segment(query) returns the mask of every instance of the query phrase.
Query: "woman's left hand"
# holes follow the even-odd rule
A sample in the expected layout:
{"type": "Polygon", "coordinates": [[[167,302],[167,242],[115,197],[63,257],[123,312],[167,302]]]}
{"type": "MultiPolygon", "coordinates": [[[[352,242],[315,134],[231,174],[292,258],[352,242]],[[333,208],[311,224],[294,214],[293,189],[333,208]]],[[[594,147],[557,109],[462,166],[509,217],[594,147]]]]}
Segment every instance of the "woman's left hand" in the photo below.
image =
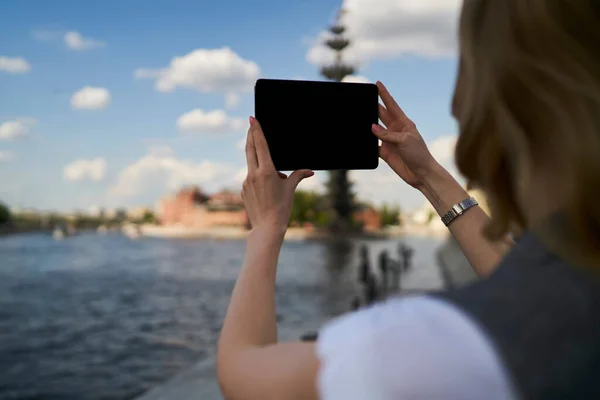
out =
{"type": "Polygon", "coordinates": [[[303,179],[313,176],[314,172],[310,170],[299,170],[294,172],[288,177],[275,169],[263,131],[258,121],[250,116],[250,126],[245,149],[246,153],[248,173],[247,177],[243,184],[241,193],[249,218],[252,230],[266,230],[274,233],[283,234],[287,229],[289,221],[294,193],[298,185],[303,179]]]}

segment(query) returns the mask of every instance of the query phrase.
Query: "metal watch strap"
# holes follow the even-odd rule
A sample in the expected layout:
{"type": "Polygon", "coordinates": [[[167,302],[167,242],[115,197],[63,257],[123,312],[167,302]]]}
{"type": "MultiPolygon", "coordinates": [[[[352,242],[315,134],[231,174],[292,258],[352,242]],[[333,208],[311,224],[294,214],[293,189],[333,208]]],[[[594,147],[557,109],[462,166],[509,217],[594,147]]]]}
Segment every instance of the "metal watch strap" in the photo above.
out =
{"type": "Polygon", "coordinates": [[[458,217],[464,213],[464,212],[470,208],[478,205],[477,199],[470,197],[454,205],[441,219],[443,223],[447,226],[458,217]]]}

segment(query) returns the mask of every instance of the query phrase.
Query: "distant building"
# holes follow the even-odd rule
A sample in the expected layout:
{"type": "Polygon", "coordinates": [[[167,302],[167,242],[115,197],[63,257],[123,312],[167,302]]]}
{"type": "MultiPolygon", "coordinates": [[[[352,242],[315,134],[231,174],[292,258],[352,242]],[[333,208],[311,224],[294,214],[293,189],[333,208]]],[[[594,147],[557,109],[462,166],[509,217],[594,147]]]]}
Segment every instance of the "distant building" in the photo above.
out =
{"type": "Polygon", "coordinates": [[[90,206],[88,210],[88,215],[93,218],[102,218],[104,213],[104,209],[98,206],[90,206]]]}
{"type": "Polygon", "coordinates": [[[233,192],[229,190],[224,190],[209,197],[206,204],[209,209],[214,210],[238,210],[245,207],[242,199],[240,195],[233,192]]]}
{"type": "Polygon", "coordinates": [[[127,219],[131,221],[137,221],[142,220],[147,213],[152,211],[150,208],[146,207],[134,207],[127,210],[127,219]]]}
{"type": "Polygon", "coordinates": [[[127,216],[127,212],[125,209],[115,208],[109,208],[104,210],[103,216],[105,219],[112,220],[124,220],[127,216]]]}
{"type": "Polygon", "coordinates": [[[447,229],[438,214],[429,201],[425,201],[422,207],[421,207],[412,214],[410,218],[410,221],[413,225],[418,226],[427,227],[427,229],[434,231],[444,231],[447,229]]]}
{"type": "Polygon", "coordinates": [[[371,206],[363,205],[355,212],[353,217],[355,221],[361,223],[366,231],[376,231],[382,228],[382,222],[380,213],[375,209],[371,206]]]}
{"type": "Polygon", "coordinates": [[[205,229],[217,227],[244,227],[248,226],[248,217],[240,196],[228,191],[220,192],[212,196],[208,196],[196,187],[183,189],[175,195],[164,198],[159,204],[157,217],[160,224],[168,226],[176,225],[196,229],[205,229]]]}
{"type": "Polygon", "coordinates": [[[66,220],[72,222],[76,220],[80,217],[81,214],[79,212],[75,211],[74,212],[66,213],[63,215],[66,220]]]}

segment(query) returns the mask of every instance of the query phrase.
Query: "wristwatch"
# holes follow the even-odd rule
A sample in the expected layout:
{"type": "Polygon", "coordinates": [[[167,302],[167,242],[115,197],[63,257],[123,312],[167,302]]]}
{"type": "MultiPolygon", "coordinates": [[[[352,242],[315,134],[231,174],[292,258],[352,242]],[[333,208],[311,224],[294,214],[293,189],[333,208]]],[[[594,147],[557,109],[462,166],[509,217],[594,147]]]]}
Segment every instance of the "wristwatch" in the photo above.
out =
{"type": "Polygon", "coordinates": [[[470,197],[454,205],[441,219],[445,226],[449,226],[450,223],[460,216],[467,210],[470,208],[478,205],[477,199],[470,197]]]}

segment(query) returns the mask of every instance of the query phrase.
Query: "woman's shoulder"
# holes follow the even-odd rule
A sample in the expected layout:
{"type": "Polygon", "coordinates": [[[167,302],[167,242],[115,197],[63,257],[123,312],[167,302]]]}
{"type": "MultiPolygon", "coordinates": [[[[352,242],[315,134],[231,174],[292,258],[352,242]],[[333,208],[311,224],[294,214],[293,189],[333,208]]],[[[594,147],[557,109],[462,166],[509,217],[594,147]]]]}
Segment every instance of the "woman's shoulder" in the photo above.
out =
{"type": "Polygon", "coordinates": [[[386,399],[408,397],[426,398],[469,399],[490,398],[488,393],[496,393],[494,399],[512,399],[509,383],[500,361],[487,337],[471,319],[458,308],[440,299],[426,296],[415,297],[392,299],[364,310],[343,316],[326,325],[320,333],[316,348],[321,364],[318,384],[322,399],[354,399],[373,398],[386,399]]]}

